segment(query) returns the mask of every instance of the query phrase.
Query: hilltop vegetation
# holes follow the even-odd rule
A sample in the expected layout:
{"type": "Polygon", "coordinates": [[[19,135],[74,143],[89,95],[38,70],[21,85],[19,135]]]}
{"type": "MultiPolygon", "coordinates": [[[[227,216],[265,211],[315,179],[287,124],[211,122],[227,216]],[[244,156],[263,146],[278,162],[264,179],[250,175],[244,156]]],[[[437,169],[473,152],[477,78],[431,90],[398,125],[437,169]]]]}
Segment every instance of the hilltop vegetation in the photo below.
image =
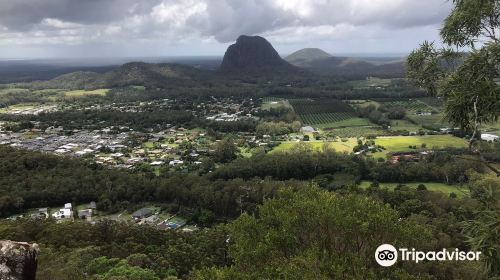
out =
{"type": "Polygon", "coordinates": [[[140,62],[131,62],[105,73],[101,74],[93,72],[77,72],[62,75],[49,81],[39,82],[32,83],[31,87],[38,89],[90,89],[109,88],[136,85],[146,85],[152,87],[168,87],[177,86],[185,84],[197,84],[210,77],[214,78],[211,72],[204,70],[200,70],[190,66],[177,64],[151,64],[140,62]]]}

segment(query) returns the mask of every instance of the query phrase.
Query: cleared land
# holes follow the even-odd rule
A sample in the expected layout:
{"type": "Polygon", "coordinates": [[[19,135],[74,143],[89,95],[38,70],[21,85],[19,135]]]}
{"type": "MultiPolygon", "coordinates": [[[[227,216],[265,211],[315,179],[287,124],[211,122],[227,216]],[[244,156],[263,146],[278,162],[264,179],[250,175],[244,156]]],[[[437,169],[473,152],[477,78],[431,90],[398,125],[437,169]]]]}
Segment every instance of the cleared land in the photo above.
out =
{"type": "MultiPolygon", "coordinates": [[[[429,182],[424,183],[416,182],[412,182],[410,183],[404,183],[402,184],[411,188],[416,189],[419,184],[422,184],[426,186],[427,190],[431,191],[440,192],[448,195],[454,192],[458,197],[469,196],[469,190],[465,187],[457,185],[449,185],[441,183],[429,182]]],[[[400,183],[380,183],[380,188],[387,188],[393,190],[400,183]]],[[[363,181],[360,185],[360,187],[365,189],[370,186],[371,182],[367,181],[363,181]]]]}
{"type": "Polygon", "coordinates": [[[309,147],[314,150],[321,151],[326,144],[330,148],[332,148],[339,152],[352,152],[353,148],[357,145],[357,138],[348,138],[346,142],[339,140],[335,142],[333,141],[316,141],[294,142],[282,142],[278,147],[274,148],[272,152],[287,151],[292,149],[298,145],[305,145],[309,147]]]}
{"type": "Polygon", "coordinates": [[[320,128],[332,128],[347,127],[368,126],[372,124],[366,119],[357,117],[354,109],[348,104],[342,101],[329,99],[325,100],[294,99],[293,99],[289,101],[290,103],[305,125],[309,125],[320,128]]]}
{"type": "Polygon", "coordinates": [[[363,137],[374,136],[387,135],[387,131],[385,131],[382,129],[375,126],[360,126],[356,127],[352,126],[354,127],[344,127],[332,129],[328,129],[328,132],[334,135],[342,138],[357,137],[363,137]]]}
{"type": "Polygon", "coordinates": [[[356,89],[360,89],[374,87],[386,87],[390,85],[392,83],[393,79],[384,79],[372,77],[373,78],[365,79],[367,80],[362,80],[350,81],[349,83],[352,87],[356,89]]]}
{"type": "Polygon", "coordinates": [[[382,137],[375,139],[375,143],[382,146],[386,148],[386,151],[393,152],[398,152],[411,151],[410,146],[417,146],[419,149],[424,143],[427,149],[436,148],[444,148],[448,147],[459,148],[463,148],[467,147],[467,141],[464,139],[456,137],[449,135],[427,135],[425,136],[402,136],[386,137],[382,137]]]}
{"type": "Polygon", "coordinates": [[[383,102],[383,105],[388,108],[402,107],[411,112],[431,112],[435,110],[435,108],[431,107],[425,103],[418,100],[412,99],[401,99],[403,100],[394,99],[394,100],[383,102]]]}
{"type": "MultiPolygon", "coordinates": [[[[465,139],[459,138],[449,135],[429,135],[427,136],[405,136],[383,137],[375,139],[375,143],[384,147],[384,151],[371,154],[375,157],[385,158],[388,152],[396,152],[417,151],[421,148],[422,144],[426,144],[426,149],[451,147],[458,148],[463,148],[467,147],[467,142],[465,139]],[[417,150],[411,148],[408,146],[416,146],[417,150]]],[[[315,150],[321,151],[325,144],[339,152],[352,152],[354,147],[357,145],[357,139],[355,136],[350,138],[344,138],[343,140],[331,141],[306,141],[296,142],[292,141],[288,142],[283,142],[272,150],[273,152],[280,151],[286,151],[292,149],[298,145],[306,145],[315,150]]]]}
{"type": "Polygon", "coordinates": [[[65,96],[68,97],[80,97],[90,95],[102,95],[100,96],[106,95],[109,90],[110,89],[99,89],[95,90],[89,90],[91,91],[85,90],[79,90],[69,91],[65,93],[65,96]]]}
{"type": "Polygon", "coordinates": [[[287,100],[281,98],[271,97],[267,97],[263,99],[263,101],[261,107],[262,110],[269,110],[272,108],[276,109],[277,108],[282,107],[286,107],[290,108],[291,106],[287,100]]]}
{"type": "Polygon", "coordinates": [[[24,110],[32,109],[39,105],[40,104],[30,103],[20,103],[22,104],[17,104],[9,106],[4,108],[0,108],[0,113],[12,113],[13,111],[24,110]]]}

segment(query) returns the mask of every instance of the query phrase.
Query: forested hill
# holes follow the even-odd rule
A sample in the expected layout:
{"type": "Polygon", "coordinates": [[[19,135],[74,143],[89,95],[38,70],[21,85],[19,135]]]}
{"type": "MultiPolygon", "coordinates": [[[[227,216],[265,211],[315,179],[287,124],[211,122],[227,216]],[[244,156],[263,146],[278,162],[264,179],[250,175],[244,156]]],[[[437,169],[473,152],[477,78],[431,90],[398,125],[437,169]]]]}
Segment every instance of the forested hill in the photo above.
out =
{"type": "Polygon", "coordinates": [[[93,72],[76,72],[62,75],[49,81],[37,82],[33,82],[33,87],[40,88],[88,89],[109,88],[133,85],[142,85],[152,87],[158,87],[162,88],[174,86],[191,85],[202,84],[204,81],[216,79],[213,71],[201,70],[191,66],[178,64],[170,64],[166,63],[160,64],[153,64],[141,62],[130,62],[110,71],[101,74],[93,72]]]}

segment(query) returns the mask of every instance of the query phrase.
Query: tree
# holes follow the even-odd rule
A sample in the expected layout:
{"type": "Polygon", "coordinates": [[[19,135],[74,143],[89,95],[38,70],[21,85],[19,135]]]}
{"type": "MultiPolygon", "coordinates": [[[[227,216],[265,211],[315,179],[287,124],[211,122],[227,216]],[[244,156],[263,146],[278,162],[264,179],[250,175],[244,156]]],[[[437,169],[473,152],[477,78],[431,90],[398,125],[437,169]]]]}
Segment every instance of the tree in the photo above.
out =
{"type": "Polygon", "coordinates": [[[279,198],[268,200],[259,209],[258,217],[244,214],[229,225],[230,256],[234,259],[233,266],[217,269],[207,269],[197,272],[194,279],[369,279],[410,278],[408,273],[401,268],[390,270],[380,270],[373,258],[373,253],[380,244],[390,242],[395,245],[414,246],[430,234],[426,229],[404,220],[400,221],[398,213],[389,207],[366,197],[354,195],[341,196],[313,187],[306,187],[297,192],[290,189],[284,189],[279,194],[279,198]]]}
{"type": "Polygon", "coordinates": [[[482,252],[482,261],[487,272],[492,279],[500,276],[500,198],[500,180],[496,177],[490,174],[484,175],[475,172],[471,172],[467,175],[471,178],[469,184],[471,191],[471,196],[477,198],[481,203],[481,210],[474,212],[474,219],[468,220],[463,223],[463,232],[466,238],[466,242],[470,245],[472,249],[482,252]]]}
{"type": "Polygon", "coordinates": [[[468,149],[472,151],[473,144],[478,137],[481,124],[494,122],[498,119],[500,108],[500,89],[499,85],[500,71],[500,2],[496,0],[453,0],[454,8],[451,13],[445,20],[440,34],[447,48],[437,49],[433,43],[425,42],[408,56],[408,76],[419,86],[426,88],[430,95],[438,95],[445,98],[445,118],[453,124],[471,133],[468,149]],[[451,48],[468,47],[472,50],[469,54],[463,54],[451,48]],[[480,48],[475,48],[478,42],[484,43],[480,48]]]}
{"type": "Polygon", "coordinates": [[[394,107],[396,108],[391,108],[388,113],[388,118],[392,120],[401,120],[405,118],[406,114],[406,109],[403,107],[394,107]]]}
{"type": "Polygon", "coordinates": [[[231,161],[235,159],[236,158],[236,154],[238,150],[237,146],[233,143],[232,137],[226,137],[226,138],[217,143],[215,149],[213,156],[214,154],[214,160],[217,162],[222,163],[226,163],[231,161]]]}

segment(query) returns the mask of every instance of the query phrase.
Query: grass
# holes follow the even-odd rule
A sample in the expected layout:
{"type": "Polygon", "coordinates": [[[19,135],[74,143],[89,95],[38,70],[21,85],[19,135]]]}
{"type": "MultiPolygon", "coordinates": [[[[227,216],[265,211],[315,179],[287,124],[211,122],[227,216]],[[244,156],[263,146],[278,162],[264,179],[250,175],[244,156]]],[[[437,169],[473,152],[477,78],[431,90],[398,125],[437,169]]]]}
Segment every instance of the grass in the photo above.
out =
{"type": "Polygon", "coordinates": [[[371,79],[363,80],[358,80],[349,82],[349,84],[354,87],[352,88],[359,89],[373,87],[385,87],[390,85],[392,81],[392,79],[391,79],[369,78],[371,79]]]}
{"type": "Polygon", "coordinates": [[[388,108],[402,107],[405,108],[407,111],[412,112],[422,111],[425,112],[430,112],[434,110],[435,109],[431,107],[425,103],[417,100],[409,100],[404,99],[398,100],[399,99],[396,99],[382,103],[388,108]]]}
{"type": "Polygon", "coordinates": [[[385,147],[387,151],[396,152],[410,151],[409,145],[418,147],[416,148],[420,148],[422,144],[426,144],[427,149],[432,148],[444,148],[446,147],[463,148],[467,147],[467,141],[464,139],[456,137],[449,135],[427,135],[425,136],[400,136],[377,138],[375,141],[376,144],[385,147]]]}
{"type": "Polygon", "coordinates": [[[289,108],[291,107],[288,101],[283,99],[264,99],[263,104],[262,102],[261,109],[264,110],[269,110],[273,108],[274,109],[282,107],[286,107],[289,108]]]}
{"type": "Polygon", "coordinates": [[[140,91],[143,91],[147,88],[144,86],[136,85],[131,87],[133,88],[140,91]]]}
{"type": "MultiPolygon", "coordinates": [[[[395,152],[416,151],[408,146],[415,146],[419,149],[421,148],[421,144],[426,143],[426,149],[452,147],[459,148],[463,148],[467,147],[467,140],[447,135],[429,135],[427,136],[395,136],[379,138],[375,139],[376,144],[383,146],[387,149],[382,152],[379,152],[371,154],[376,158],[380,157],[385,158],[387,153],[391,152],[395,152]]],[[[312,149],[318,151],[322,150],[325,144],[339,152],[346,152],[350,153],[357,144],[357,137],[350,137],[344,142],[340,140],[336,141],[305,141],[297,142],[291,141],[282,143],[273,149],[273,152],[287,151],[292,149],[299,144],[308,146],[312,149]]]]}
{"type": "Polygon", "coordinates": [[[336,136],[341,137],[361,137],[374,136],[385,135],[388,133],[383,130],[379,128],[371,126],[366,126],[362,127],[361,126],[357,127],[347,127],[331,129],[328,129],[328,132],[336,136]]]}
{"type": "Polygon", "coordinates": [[[94,90],[75,90],[66,92],[65,95],[67,97],[79,97],[91,95],[97,95],[102,96],[106,95],[109,90],[110,89],[98,89],[94,90]]]}
{"type": "Polygon", "coordinates": [[[416,151],[421,150],[422,143],[427,145],[425,149],[448,148],[446,147],[459,148],[463,148],[467,147],[467,141],[464,139],[456,137],[449,135],[428,135],[424,136],[400,136],[380,137],[375,139],[375,143],[384,147],[385,151],[374,153],[371,155],[375,158],[386,158],[386,155],[390,152],[403,152],[416,151]],[[418,149],[412,149],[408,146],[416,146],[418,149]]]}
{"type": "MultiPolygon", "coordinates": [[[[467,188],[457,185],[449,185],[441,183],[429,182],[424,183],[416,182],[409,183],[402,183],[411,188],[416,189],[419,184],[423,184],[426,186],[427,190],[431,191],[440,192],[448,195],[454,193],[459,197],[469,196],[469,191],[467,188]]],[[[380,188],[387,188],[392,191],[399,183],[380,183],[380,188]]],[[[371,183],[370,181],[362,181],[360,185],[361,188],[365,189],[369,187],[371,183]]]]}
{"type": "Polygon", "coordinates": [[[317,151],[321,151],[325,145],[336,150],[338,152],[346,152],[350,153],[357,144],[357,138],[349,138],[346,142],[338,141],[337,142],[331,141],[317,141],[295,142],[283,142],[278,146],[274,148],[272,152],[279,152],[291,150],[299,144],[308,146],[312,149],[317,151]]]}
{"type": "Polygon", "coordinates": [[[413,114],[410,113],[406,115],[413,121],[421,125],[429,126],[444,127],[450,127],[450,126],[447,122],[443,120],[443,114],[441,113],[437,114],[433,114],[429,116],[420,116],[413,114]]]}
{"type": "Polygon", "coordinates": [[[361,103],[357,103],[353,104],[354,106],[362,108],[365,108],[371,105],[375,106],[375,108],[381,107],[379,106],[382,105],[378,102],[371,100],[366,100],[365,102],[361,103]]]}
{"type": "Polygon", "coordinates": [[[30,103],[22,103],[18,104],[12,105],[11,106],[4,108],[0,108],[0,113],[7,113],[11,112],[15,110],[23,110],[36,108],[35,107],[40,104],[30,103]]]}
{"type": "Polygon", "coordinates": [[[391,122],[391,130],[396,131],[406,130],[411,132],[415,132],[422,129],[422,127],[411,122],[406,120],[394,120],[392,121],[391,122]]]}
{"type": "Polygon", "coordinates": [[[489,132],[500,133],[500,120],[497,121],[497,122],[489,124],[484,124],[482,127],[482,131],[485,132],[489,132]]]}
{"type": "Polygon", "coordinates": [[[2,88],[4,89],[0,89],[0,94],[19,93],[25,93],[29,92],[29,89],[19,88],[2,88]]]}

